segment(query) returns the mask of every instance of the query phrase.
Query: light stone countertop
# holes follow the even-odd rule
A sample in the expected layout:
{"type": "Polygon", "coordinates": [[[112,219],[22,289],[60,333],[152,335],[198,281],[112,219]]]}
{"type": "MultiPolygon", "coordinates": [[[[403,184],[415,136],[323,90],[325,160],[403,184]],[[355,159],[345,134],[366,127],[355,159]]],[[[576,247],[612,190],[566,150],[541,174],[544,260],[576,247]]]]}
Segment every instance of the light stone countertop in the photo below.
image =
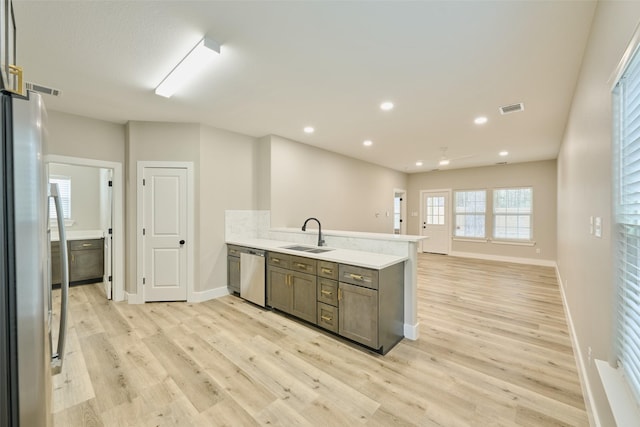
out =
{"type": "MultiPolygon", "coordinates": [[[[66,229],[66,237],[68,241],[73,240],[99,239],[104,237],[104,232],[101,230],[70,230],[66,229]]],[[[52,228],[51,233],[51,241],[59,241],[59,237],[57,229],[53,230],[52,228]]]]}
{"type": "Polygon", "coordinates": [[[316,254],[302,251],[286,249],[286,247],[295,246],[300,246],[317,247],[317,246],[292,242],[265,239],[251,238],[237,238],[228,240],[225,243],[241,246],[264,250],[277,252],[314,259],[339,263],[380,270],[395,264],[406,261],[407,257],[396,256],[362,251],[334,248],[323,246],[322,249],[331,249],[331,251],[316,254]]]}

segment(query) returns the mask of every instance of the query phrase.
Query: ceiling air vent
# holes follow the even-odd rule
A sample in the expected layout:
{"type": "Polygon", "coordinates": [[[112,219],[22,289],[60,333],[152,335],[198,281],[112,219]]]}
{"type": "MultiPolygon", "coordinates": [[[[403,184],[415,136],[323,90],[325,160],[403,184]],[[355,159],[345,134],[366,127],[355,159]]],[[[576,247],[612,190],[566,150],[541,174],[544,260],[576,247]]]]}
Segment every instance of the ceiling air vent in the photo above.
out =
{"type": "Polygon", "coordinates": [[[27,90],[29,90],[40,93],[57,97],[61,96],[62,92],[61,90],[44,86],[30,82],[26,82],[25,86],[27,90]]]}
{"type": "Polygon", "coordinates": [[[505,161],[501,162],[498,162],[494,164],[496,165],[505,165],[508,163],[505,161]]]}
{"type": "Polygon", "coordinates": [[[499,107],[500,112],[504,115],[516,112],[519,112],[524,110],[524,104],[522,103],[517,103],[515,104],[507,105],[499,107]]]}

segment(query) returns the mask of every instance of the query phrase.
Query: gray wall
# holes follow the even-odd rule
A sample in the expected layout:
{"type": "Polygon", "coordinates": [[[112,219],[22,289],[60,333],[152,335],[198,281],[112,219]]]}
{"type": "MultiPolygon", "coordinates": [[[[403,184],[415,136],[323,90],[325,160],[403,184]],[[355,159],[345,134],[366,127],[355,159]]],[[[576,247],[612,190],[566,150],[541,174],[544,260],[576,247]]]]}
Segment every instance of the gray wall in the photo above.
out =
{"type": "MultiPolygon", "coordinates": [[[[394,189],[398,188],[405,189],[407,184],[407,175],[403,173],[276,136],[271,136],[270,141],[270,198],[271,222],[273,227],[300,227],[307,217],[317,217],[325,229],[393,233],[393,209],[394,189]]],[[[261,203],[262,209],[266,205],[261,203]]]]}
{"type": "Polygon", "coordinates": [[[588,361],[588,348],[592,348],[594,358],[607,360],[611,354],[612,332],[612,307],[615,290],[612,278],[612,242],[610,233],[612,196],[611,145],[612,124],[611,113],[611,78],[631,38],[640,18],[640,2],[602,2],[598,4],[591,32],[558,160],[558,267],[579,346],[578,350],[585,361],[587,380],[594,397],[596,409],[604,426],[615,425],[594,364],[588,361]],[[601,239],[589,233],[590,216],[602,216],[604,232],[601,239]]]}
{"type": "MultiPolygon", "coordinates": [[[[142,178],[137,176],[137,165],[139,161],[160,161],[193,162],[194,166],[194,182],[195,206],[194,219],[195,241],[193,247],[195,260],[199,260],[200,254],[199,246],[200,238],[199,232],[200,216],[199,190],[200,186],[199,172],[200,144],[200,124],[146,122],[129,122],[127,126],[127,141],[126,145],[127,161],[125,168],[125,174],[126,188],[125,192],[126,204],[126,217],[127,231],[125,241],[125,259],[130,260],[135,260],[137,256],[137,240],[136,236],[137,218],[137,182],[142,178]]],[[[135,262],[128,262],[126,266],[126,290],[133,293],[137,292],[136,282],[137,276],[135,262]]],[[[198,261],[195,261],[194,290],[200,291],[198,261]]]]}
{"type": "Polygon", "coordinates": [[[47,125],[48,133],[47,150],[48,154],[115,162],[124,163],[125,159],[125,126],[123,125],[55,111],[48,111],[48,121],[47,125]]]}
{"type": "MultiPolygon", "coordinates": [[[[520,246],[473,242],[452,241],[451,249],[455,252],[468,252],[492,256],[503,256],[541,260],[554,261],[556,257],[556,160],[462,169],[444,170],[410,175],[408,193],[408,224],[407,233],[412,234],[420,234],[420,191],[440,189],[465,190],[486,189],[489,194],[493,188],[516,187],[533,187],[533,238],[536,242],[536,246],[520,246]],[[412,216],[412,212],[416,212],[419,216],[412,216]],[[540,248],[540,253],[535,252],[540,248]]],[[[487,238],[491,237],[492,228],[489,226],[492,222],[491,205],[488,201],[486,223],[487,238]]]]}
{"type": "Polygon", "coordinates": [[[227,281],[226,274],[225,210],[234,210],[257,209],[257,193],[256,188],[257,172],[255,167],[257,151],[255,138],[204,126],[202,125],[200,145],[200,192],[198,197],[200,201],[200,228],[196,231],[200,239],[200,256],[199,260],[200,280],[199,290],[218,288],[226,288],[227,281]]]}

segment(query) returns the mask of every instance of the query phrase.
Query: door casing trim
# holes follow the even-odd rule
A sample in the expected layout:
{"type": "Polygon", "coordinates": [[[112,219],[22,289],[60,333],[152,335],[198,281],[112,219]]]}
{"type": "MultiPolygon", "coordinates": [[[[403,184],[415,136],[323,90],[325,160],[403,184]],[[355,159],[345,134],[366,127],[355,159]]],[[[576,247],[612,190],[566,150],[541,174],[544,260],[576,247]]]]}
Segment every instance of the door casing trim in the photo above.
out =
{"type": "Polygon", "coordinates": [[[144,242],[142,232],[144,221],[144,213],[143,180],[145,168],[167,168],[186,169],[187,175],[187,243],[187,262],[187,302],[192,302],[194,293],[194,268],[195,264],[194,255],[195,237],[194,227],[195,215],[194,162],[155,161],[137,161],[136,195],[137,209],[136,215],[137,219],[136,236],[137,253],[136,262],[136,287],[138,296],[133,303],[145,303],[145,288],[142,283],[143,282],[145,261],[144,256],[144,242]]]}
{"type": "Polygon", "coordinates": [[[86,166],[113,170],[113,177],[112,196],[113,210],[112,225],[113,231],[112,238],[113,249],[112,266],[112,299],[115,301],[123,301],[125,298],[125,263],[124,248],[125,243],[124,222],[124,184],[123,165],[119,162],[106,161],[49,154],[44,157],[44,164],[56,163],[80,166],[86,166]]]}

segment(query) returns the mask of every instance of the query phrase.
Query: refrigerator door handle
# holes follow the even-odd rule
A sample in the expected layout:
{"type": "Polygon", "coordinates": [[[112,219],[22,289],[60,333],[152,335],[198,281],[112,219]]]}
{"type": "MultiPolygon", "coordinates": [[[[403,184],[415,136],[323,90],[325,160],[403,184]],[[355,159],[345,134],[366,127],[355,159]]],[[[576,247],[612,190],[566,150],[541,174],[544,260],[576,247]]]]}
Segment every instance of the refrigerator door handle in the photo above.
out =
{"type": "Polygon", "coordinates": [[[64,213],[62,207],[62,203],[59,194],[58,184],[54,183],[50,185],[50,197],[53,198],[56,211],[60,244],[61,290],[61,307],[57,351],[52,356],[52,374],[56,374],[61,372],[63,362],[66,336],[67,310],[68,300],[69,282],[67,242],[64,224],[64,213]]]}

